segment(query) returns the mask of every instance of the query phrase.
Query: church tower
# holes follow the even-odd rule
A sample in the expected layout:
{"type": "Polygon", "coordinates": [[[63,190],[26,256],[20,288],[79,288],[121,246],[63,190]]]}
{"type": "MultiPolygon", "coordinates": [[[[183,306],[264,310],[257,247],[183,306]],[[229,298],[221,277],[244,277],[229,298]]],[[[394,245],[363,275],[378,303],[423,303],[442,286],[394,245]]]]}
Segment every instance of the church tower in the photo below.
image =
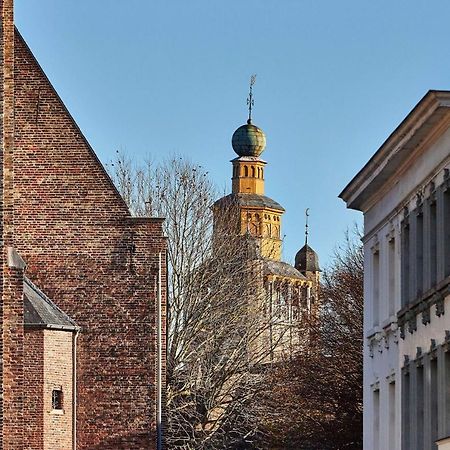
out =
{"type": "Polygon", "coordinates": [[[311,340],[309,325],[318,313],[319,270],[317,255],[312,251],[316,258],[311,257],[310,248],[306,246],[299,252],[295,267],[281,260],[282,253],[281,222],[284,209],[280,204],[265,195],[264,189],[266,162],[261,157],[266,145],[266,138],[264,132],[252,122],[253,93],[252,88],[255,80],[252,76],[248,100],[249,112],[247,123],[239,127],[232,136],[232,147],[237,156],[232,161],[232,193],[216,201],[214,205],[214,234],[220,246],[221,238],[225,239],[226,249],[230,248],[233,242],[232,236],[238,236],[238,253],[252,262],[258,274],[249,281],[250,298],[262,298],[264,313],[261,321],[270,320],[267,329],[261,336],[260,345],[269,353],[262,363],[277,361],[310,345],[311,340]]]}
{"type": "Polygon", "coordinates": [[[255,81],[252,76],[248,101],[249,107],[249,117],[246,124],[239,127],[232,136],[232,148],[238,156],[232,160],[232,193],[216,202],[215,211],[222,206],[233,203],[238,206],[233,211],[237,214],[238,230],[240,235],[250,234],[256,241],[259,254],[264,258],[280,261],[282,251],[281,228],[281,219],[284,209],[280,204],[264,195],[265,167],[267,163],[260,157],[266,147],[266,138],[264,132],[252,123],[252,114],[253,98],[252,87],[255,81]]]}

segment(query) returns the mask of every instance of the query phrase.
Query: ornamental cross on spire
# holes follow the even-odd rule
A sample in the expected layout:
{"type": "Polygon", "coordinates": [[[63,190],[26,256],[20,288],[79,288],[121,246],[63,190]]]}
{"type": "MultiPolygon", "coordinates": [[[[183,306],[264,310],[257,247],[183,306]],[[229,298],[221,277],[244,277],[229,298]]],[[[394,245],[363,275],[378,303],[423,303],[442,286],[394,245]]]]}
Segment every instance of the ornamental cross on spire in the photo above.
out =
{"type": "Polygon", "coordinates": [[[309,244],[308,243],[308,232],[309,224],[308,226],[309,210],[311,208],[307,208],[305,211],[305,245],[309,244]]]}
{"type": "Polygon", "coordinates": [[[249,110],[249,117],[247,123],[250,124],[252,120],[252,111],[254,104],[253,94],[252,90],[254,85],[256,81],[256,74],[252,74],[250,78],[250,86],[249,95],[247,99],[247,103],[249,110]]]}

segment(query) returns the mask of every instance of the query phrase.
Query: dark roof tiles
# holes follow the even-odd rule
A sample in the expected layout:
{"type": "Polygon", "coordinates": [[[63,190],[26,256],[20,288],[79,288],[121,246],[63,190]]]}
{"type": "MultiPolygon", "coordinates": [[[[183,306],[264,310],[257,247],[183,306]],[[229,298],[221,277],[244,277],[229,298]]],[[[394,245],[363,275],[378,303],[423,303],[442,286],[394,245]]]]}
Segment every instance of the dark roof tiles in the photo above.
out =
{"type": "Polygon", "coordinates": [[[24,323],[25,327],[40,328],[48,328],[73,331],[77,330],[78,328],[75,322],[65,313],[60,309],[36,286],[28,279],[24,278],[24,323]]]}
{"type": "Polygon", "coordinates": [[[225,203],[231,205],[235,202],[238,206],[261,208],[259,207],[267,208],[279,211],[284,211],[284,208],[277,202],[266,196],[257,194],[250,193],[246,194],[240,193],[232,193],[216,201],[214,205],[219,205],[225,203]]]}
{"type": "Polygon", "coordinates": [[[275,275],[283,277],[300,279],[301,280],[306,280],[306,277],[299,272],[299,271],[289,264],[285,262],[266,259],[264,262],[264,275],[275,275]]]}

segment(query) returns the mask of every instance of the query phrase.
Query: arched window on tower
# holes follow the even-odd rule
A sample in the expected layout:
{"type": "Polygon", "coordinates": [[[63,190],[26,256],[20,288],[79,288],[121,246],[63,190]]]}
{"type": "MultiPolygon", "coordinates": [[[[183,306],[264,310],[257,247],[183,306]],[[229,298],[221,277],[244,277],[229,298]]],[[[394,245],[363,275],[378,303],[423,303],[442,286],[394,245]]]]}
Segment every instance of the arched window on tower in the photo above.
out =
{"type": "Polygon", "coordinates": [[[251,167],[252,177],[255,177],[255,167],[253,166],[251,167]]]}
{"type": "Polygon", "coordinates": [[[264,176],[264,172],[262,167],[261,169],[261,177],[263,180],[264,176]]]}
{"type": "Polygon", "coordinates": [[[248,177],[248,167],[246,166],[244,166],[244,176],[247,177],[248,177]]]}

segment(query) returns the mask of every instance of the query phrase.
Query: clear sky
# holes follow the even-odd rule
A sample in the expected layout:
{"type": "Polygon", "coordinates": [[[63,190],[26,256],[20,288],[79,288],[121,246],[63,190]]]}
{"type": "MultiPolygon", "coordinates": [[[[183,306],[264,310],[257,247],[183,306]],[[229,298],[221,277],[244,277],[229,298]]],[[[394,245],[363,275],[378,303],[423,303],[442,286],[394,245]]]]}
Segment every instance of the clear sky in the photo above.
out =
{"type": "Polygon", "coordinates": [[[206,168],[222,190],[231,190],[232,132],[246,121],[246,102],[249,76],[256,72],[254,123],[266,131],[267,147],[262,157],[269,163],[266,170],[266,194],[286,207],[283,223],[285,238],[284,258],[291,262],[304,241],[304,209],[310,207],[310,243],[325,265],[347,227],[361,220],[360,214],[347,210],[337,195],[425,93],[430,89],[450,89],[450,2],[446,0],[343,0],[188,0],[16,0],[16,24],[84,133],[103,162],[111,161],[117,148],[122,149],[139,159],[151,155],[156,159],[175,153],[185,155],[206,168]]]}

